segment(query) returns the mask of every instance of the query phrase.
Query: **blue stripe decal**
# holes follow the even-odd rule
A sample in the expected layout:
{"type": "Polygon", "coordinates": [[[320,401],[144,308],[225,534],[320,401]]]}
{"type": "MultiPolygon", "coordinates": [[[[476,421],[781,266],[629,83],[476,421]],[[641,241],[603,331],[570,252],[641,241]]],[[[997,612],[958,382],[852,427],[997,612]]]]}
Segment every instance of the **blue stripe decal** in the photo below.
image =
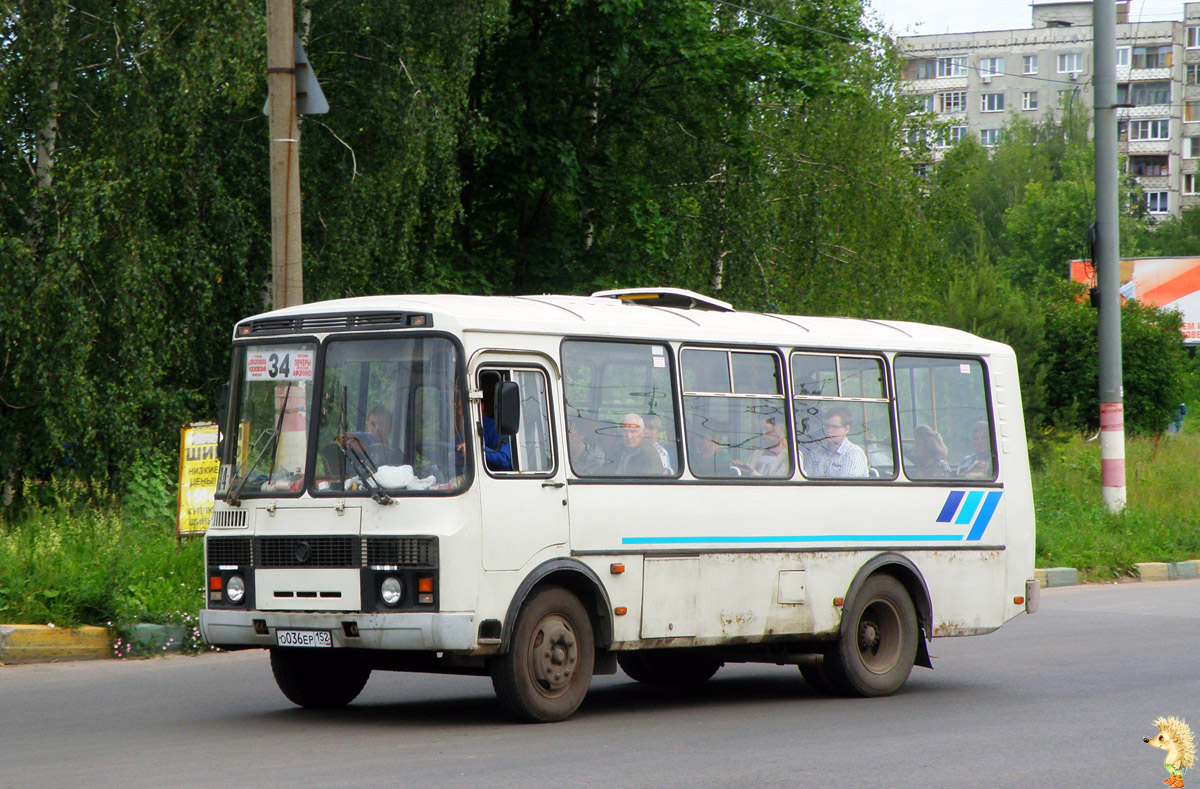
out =
{"type": "Polygon", "coordinates": [[[676,537],[622,537],[622,545],[673,544],[710,544],[714,543],[729,544],[795,543],[844,542],[865,542],[960,541],[964,538],[959,534],[909,534],[905,535],[801,535],[761,536],[727,536],[723,535],[676,537]]]}
{"type": "Polygon", "coordinates": [[[988,493],[978,516],[970,532],[964,539],[967,541],[972,541],[981,539],[997,507],[1002,495],[1002,491],[993,491],[988,493]]]}
{"type": "Polygon", "coordinates": [[[970,523],[984,497],[983,491],[971,491],[967,495],[960,512],[954,523],[957,525],[965,525],[970,523]]]}
{"type": "Polygon", "coordinates": [[[950,492],[940,514],[936,520],[939,523],[950,523],[965,493],[964,491],[955,490],[950,492]]]}

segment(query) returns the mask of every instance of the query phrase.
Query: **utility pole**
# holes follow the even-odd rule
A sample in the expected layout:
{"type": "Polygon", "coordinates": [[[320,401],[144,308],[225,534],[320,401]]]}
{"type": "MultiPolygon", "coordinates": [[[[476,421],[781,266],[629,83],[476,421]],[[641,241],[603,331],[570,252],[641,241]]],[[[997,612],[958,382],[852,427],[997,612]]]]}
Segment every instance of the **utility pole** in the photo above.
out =
{"type": "Polygon", "coordinates": [[[1099,294],[1098,337],[1099,367],[1099,409],[1102,494],[1109,511],[1115,514],[1123,512],[1126,500],[1120,305],[1118,198],[1115,50],[1116,7],[1114,0],[1093,0],[1094,46],[1094,64],[1093,87],[1094,110],[1096,232],[1095,257],[1099,294]]]}
{"type": "Polygon", "coordinates": [[[268,69],[272,259],[271,308],[276,309],[303,303],[303,272],[301,252],[301,228],[299,150],[299,133],[296,88],[296,56],[294,42],[294,16],[292,0],[267,0],[266,15],[268,47],[268,69]]]}

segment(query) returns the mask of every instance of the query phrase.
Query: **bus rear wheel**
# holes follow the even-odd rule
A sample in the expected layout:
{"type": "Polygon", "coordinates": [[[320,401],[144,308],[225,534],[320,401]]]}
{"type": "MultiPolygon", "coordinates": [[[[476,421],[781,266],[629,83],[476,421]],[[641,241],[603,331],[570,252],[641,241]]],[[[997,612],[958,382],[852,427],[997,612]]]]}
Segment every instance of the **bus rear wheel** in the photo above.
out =
{"type": "Polygon", "coordinates": [[[371,670],[362,664],[354,655],[341,651],[305,649],[271,648],[270,653],[271,668],[278,686],[287,698],[299,706],[315,709],[335,709],[347,705],[359,695],[369,678],[371,670]]]}
{"type": "Polygon", "coordinates": [[[493,686],[501,705],[517,719],[530,722],[551,722],[564,720],[574,713],[583,701],[591,681],[594,667],[594,642],[591,622],[582,604],[573,594],[562,588],[548,587],[533,594],[523,606],[516,623],[510,649],[493,660],[491,667],[493,686]]]}
{"type": "Polygon", "coordinates": [[[642,683],[677,686],[692,686],[701,684],[711,678],[724,663],[716,659],[682,649],[668,650],[619,652],[617,656],[618,663],[622,669],[630,678],[642,683]]]}
{"type": "Polygon", "coordinates": [[[899,581],[890,575],[882,574],[867,578],[855,597],[851,609],[844,613],[848,626],[843,629],[843,635],[830,650],[823,663],[826,675],[839,690],[848,695],[867,697],[891,695],[903,685],[911,672],[916,657],[918,633],[915,607],[907,591],[899,581]]]}

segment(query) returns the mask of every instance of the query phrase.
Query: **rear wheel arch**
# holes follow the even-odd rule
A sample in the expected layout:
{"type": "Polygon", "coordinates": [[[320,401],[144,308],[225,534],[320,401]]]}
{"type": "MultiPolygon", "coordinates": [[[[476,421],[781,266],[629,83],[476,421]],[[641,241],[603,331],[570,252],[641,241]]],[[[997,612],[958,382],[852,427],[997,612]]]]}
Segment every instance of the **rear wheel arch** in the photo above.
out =
{"type": "MultiPolygon", "coordinates": [[[[902,584],[910,596],[916,610],[918,625],[923,632],[924,637],[918,639],[916,665],[932,668],[926,642],[932,635],[932,602],[924,577],[913,561],[902,554],[888,552],[876,555],[862,565],[852,581],[845,596],[843,611],[852,610],[855,597],[868,578],[879,573],[890,575],[902,584]]],[[[849,625],[844,615],[839,630],[840,637],[846,637],[849,625]]]]}
{"type": "Polygon", "coordinates": [[[503,625],[500,652],[506,652],[510,649],[514,630],[522,607],[532,594],[543,587],[554,586],[566,589],[577,597],[587,612],[592,623],[596,649],[606,649],[613,641],[612,607],[603,583],[590,567],[574,559],[556,558],[545,562],[534,569],[522,582],[510,602],[503,625]]]}

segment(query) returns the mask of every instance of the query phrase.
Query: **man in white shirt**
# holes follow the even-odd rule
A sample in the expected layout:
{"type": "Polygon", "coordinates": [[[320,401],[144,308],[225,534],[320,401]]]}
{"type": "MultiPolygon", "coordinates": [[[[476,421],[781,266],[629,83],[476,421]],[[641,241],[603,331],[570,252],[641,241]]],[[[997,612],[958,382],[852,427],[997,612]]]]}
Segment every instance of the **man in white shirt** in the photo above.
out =
{"type": "Polygon", "coordinates": [[[869,473],[866,455],[862,448],[847,439],[851,425],[850,412],[847,408],[839,406],[829,409],[824,415],[823,428],[824,438],[811,447],[809,458],[810,463],[809,474],[814,477],[838,477],[842,478],[867,477],[869,473]]]}

